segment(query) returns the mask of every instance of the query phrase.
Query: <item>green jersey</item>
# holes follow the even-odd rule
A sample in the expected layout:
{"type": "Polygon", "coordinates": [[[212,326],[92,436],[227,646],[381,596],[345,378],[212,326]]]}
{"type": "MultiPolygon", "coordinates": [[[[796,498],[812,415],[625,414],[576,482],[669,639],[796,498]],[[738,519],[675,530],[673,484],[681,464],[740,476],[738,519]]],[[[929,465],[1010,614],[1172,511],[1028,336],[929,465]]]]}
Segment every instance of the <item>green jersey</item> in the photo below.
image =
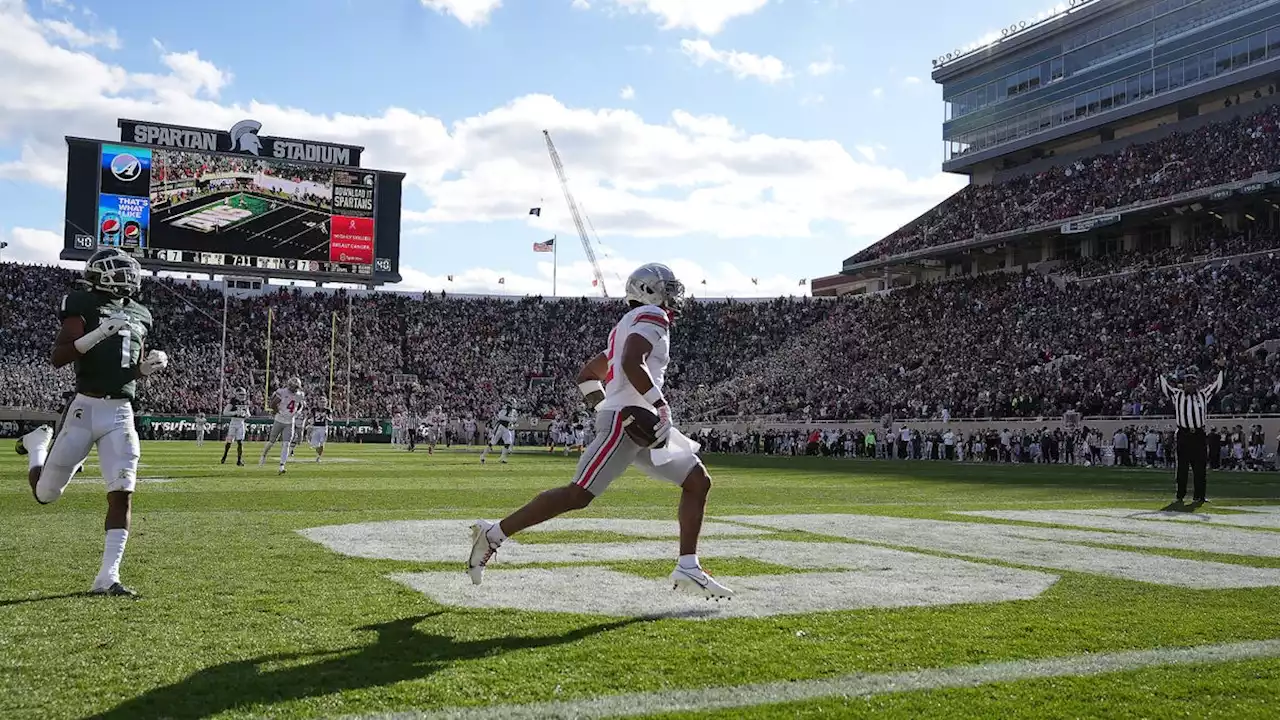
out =
{"type": "Polygon", "coordinates": [[[148,309],[137,301],[119,298],[95,291],[74,291],[64,296],[59,313],[60,321],[70,317],[83,318],[86,334],[96,329],[104,318],[119,317],[128,321],[128,326],[116,336],[105,339],[76,360],[77,391],[98,396],[131,399],[135,397],[137,366],[141,360],[145,339],[152,326],[152,316],[148,309]]]}

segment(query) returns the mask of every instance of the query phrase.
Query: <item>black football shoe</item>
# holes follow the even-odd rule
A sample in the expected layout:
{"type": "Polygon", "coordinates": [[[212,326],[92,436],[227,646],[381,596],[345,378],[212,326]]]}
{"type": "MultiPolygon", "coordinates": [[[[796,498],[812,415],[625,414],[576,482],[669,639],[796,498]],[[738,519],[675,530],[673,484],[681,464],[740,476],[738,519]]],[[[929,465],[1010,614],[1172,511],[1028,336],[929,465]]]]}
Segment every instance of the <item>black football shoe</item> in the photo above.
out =
{"type": "Polygon", "coordinates": [[[132,589],[125,586],[119,582],[116,582],[107,587],[94,588],[90,591],[90,595],[97,596],[106,596],[121,597],[140,598],[139,593],[132,589]]]}

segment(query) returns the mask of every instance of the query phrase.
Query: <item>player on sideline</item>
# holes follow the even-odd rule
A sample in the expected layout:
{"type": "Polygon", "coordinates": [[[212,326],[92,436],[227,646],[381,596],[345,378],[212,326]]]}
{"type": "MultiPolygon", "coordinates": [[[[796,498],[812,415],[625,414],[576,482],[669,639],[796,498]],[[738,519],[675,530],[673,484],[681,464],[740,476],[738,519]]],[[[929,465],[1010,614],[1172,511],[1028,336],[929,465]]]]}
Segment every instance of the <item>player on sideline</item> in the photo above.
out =
{"type": "Polygon", "coordinates": [[[480,461],[483,465],[486,461],[488,453],[492,451],[494,445],[501,444],[503,448],[500,457],[500,463],[507,464],[509,454],[514,441],[513,427],[518,418],[515,399],[509,399],[494,416],[494,427],[488,444],[482,452],[480,461]]]}
{"type": "Polygon", "coordinates": [[[224,411],[224,415],[228,418],[228,426],[225,438],[224,452],[220,464],[225,464],[233,441],[235,442],[237,455],[236,466],[244,466],[243,455],[243,445],[246,434],[246,419],[251,415],[247,390],[243,388],[238,388],[224,411]]]}
{"type": "Polygon", "coordinates": [[[274,421],[261,456],[259,466],[264,465],[267,455],[277,440],[281,442],[279,474],[284,474],[294,436],[296,422],[305,405],[305,394],[302,390],[301,379],[292,376],[285,387],[279,389],[270,397],[269,406],[275,413],[274,421]]]}
{"type": "Polygon", "coordinates": [[[682,489],[678,512],[680,543],[678,562],[670,577],[676,587],[694,591],[710,598],[732,597],[734,593],[703,570],[696,553],[711,479],[695,452],[676,453],[663,464],[654,465],[650,448],[664,446],[672,431],[671,413],[662,391],[670,356],[669,324],[683,297],[684,287],[665,264],[647,264],[633,272],[626,283],[626,298],[630,308],[610,334],[606,351],[589,360],[578,376],[579,387],[589,407],[595,407],[597,435],[580,459],[573,482],[544,492],[499,522],[480,520],[473,525],[468,570],[473,584],[481,584],[485,567],[507,537],[570,511],[584,509],[634,462],[648,476],[677,485],[682,489]],[[659,417],[651,447],[639,446],[624,431],[622,409],[634,406],[650,410],[659,417]]]}
{"type": "Polygon", "coordinates": [[[196,441],[197,447],[202,447],[204,443],[206,426],[209,421],[203,411],[198,411],[194,419],[196,441]]]}
{"type": "Polygon", "coordinates": [[[316,403],[311,409],[310,418],[311,425],[310,440],[310,445],[316,452],[315,463],[320,463],[324,453],[330,416],[330,411],[327,405],[327,398],[323,395],[318,397],[316,403]]]}
{"type": "Polygon", "coordinates": [[[130,527],[132,494],[135,488],[140,449],[132,406],[137,380],[167,368],[168,355],[155,349],[143,355],[145,341],[153,323],[148,308],[133,299],[140,289],[141,269],[136,260],[116,248],[101,248],[86,261],[85,276],[89,290],[74,290],[63,298],[59,313],[61,324],[50,359],[57,368],[74,362],[78,393],[66,408],[55,439],[49,426],[42,426],[19,439],[17,451],[29,455],[28,481],[37,502],[48,505],[59,498],[96,443],[107,492],[104,551],[99,572],[91,587],[91,594],[135,597],[137,593],[120,583],[119,570],[130,527]]]}

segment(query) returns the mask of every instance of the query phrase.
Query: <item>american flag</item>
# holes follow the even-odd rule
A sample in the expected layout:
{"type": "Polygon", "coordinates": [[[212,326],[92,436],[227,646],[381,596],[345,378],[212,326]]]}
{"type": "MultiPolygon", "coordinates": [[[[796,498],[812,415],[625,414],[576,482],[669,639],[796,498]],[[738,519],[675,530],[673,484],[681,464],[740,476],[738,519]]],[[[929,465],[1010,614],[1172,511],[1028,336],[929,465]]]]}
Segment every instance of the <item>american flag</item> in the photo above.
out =
{"type": "Polygon", "coordinates": [[[537,242],[533,243],[533,251],[541,253],[553,252],[554,248],[555,238],[549,240],[544,242],[537,242]]]}

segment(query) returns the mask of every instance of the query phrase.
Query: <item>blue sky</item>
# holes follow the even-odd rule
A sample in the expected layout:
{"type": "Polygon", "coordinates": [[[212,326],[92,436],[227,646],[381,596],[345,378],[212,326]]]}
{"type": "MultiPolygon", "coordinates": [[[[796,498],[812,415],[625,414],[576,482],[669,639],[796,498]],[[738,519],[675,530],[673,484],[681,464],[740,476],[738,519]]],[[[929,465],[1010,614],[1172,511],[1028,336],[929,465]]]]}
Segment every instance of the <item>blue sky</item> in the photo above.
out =
{"type": "Polygon", "coordinates": [[[408,286],[473,291],[550,292],[549,258],[531,253],[531,242],[559,236],[561,294],[590,292],[589,273],[538,131],[549,127],[566,162],[572,189],[599,231],[608,282],[638,262],[667,261],[694,287],[707,278],[706,294],[770,294],[804,292],[795,281],[836,272],[841,259],[928,208],[964,182],[940,173],[942,94],[929,79],[930,58],[1046,8],[1012,0],[965,5],[928,0],[898,3],[836,0],[306,0],[179,2],[101,0],[0,0],[0,22],[13,31],[0,56],[0,232],[11,244],[4,257],[48,261],[60,246],[66,134],[115,138],[115,118],[128,115],[214,128],[249,115],[264,122],[264,133],[366,144],[366,164],[407,173],[402,259],[408,286]],[[534,204],[545,207],[541,220],[524,214],[534,204]]]}

